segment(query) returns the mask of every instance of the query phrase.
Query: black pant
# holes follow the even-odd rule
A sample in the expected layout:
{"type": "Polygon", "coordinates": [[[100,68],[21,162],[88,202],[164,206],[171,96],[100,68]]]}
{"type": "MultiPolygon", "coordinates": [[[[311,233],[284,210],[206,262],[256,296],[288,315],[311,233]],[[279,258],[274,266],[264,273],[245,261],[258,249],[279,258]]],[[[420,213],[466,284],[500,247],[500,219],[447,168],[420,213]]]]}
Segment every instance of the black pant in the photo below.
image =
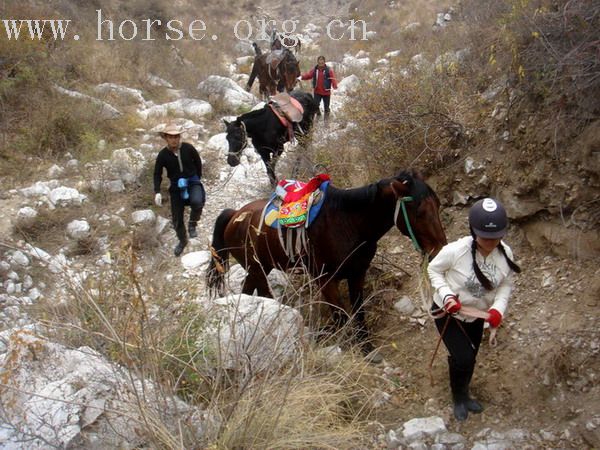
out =
{"type": "Polygon", "coordinates": [[[171,209],[173,225],[175,229],[179,241],[183,242],[187,241],[186,229],[184,223],[184,210],[186,205],[191,207],[189,226],[196,226],[201,215],[205,200],[205,193],[202,184],[193,184],[188,187],[189,198],[186,200],[182,199],[181,194],[181,190],[177,189],[176,191],[170,190],[171,209]]]}
{"type": "Polygon", "coordinates": [[[477,319],[472,322],[463,322],[449,315],[443,317],[435,320],[436,326],[441,335],[447,321],[447,324],[442,339],[450,354],[448,358],[450,384],[453,397],[455,403],[466,402],[469,398],[469,387],[475,367],[476,358],[480,345],[482,339],[484,323],[483,319],[477,319]]]}
{"type": "Polygon", "coordinates": [[[329,95],[322,95],[314,93],[314,99],[317,104],[319,108],[319,110],[318,114],[320,115],[320,109],[321,99],[323,102],[324,109],[325,115],[325,117],[328,117],[330,112],[330,102],[331,96],[329,95]]]}
{"type": "Polygon", "coordinates": [[[436,328],[441,333],[447,320],[449,321],[443,336],[443,341],[450,354],[451,365],[459,370],[467,371],[474,369],[477,354],[482,340],[484,323],[483,319],[477,319],[472,322],[464,322],[454,318],[449,315],[443,317],[435,320],[436,328]]]}

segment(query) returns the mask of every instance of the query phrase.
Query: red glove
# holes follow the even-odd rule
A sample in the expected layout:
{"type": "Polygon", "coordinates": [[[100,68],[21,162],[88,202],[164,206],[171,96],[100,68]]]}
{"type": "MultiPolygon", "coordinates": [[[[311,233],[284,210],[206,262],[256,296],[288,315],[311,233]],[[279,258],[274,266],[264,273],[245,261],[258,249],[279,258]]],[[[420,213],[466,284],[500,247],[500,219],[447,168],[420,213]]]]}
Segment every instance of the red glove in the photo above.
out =
{"type": "Polygon", "coordinates": [[[443,307],[445,311],[449,314],[453,314],[458,312],[461,308],[461,304],[458,298],[458,296],[449,294],[444,297],[443,303],[443,307]]]}
{"type": "Polygon", "coordinates": [[[496,328],[500,325],[502,320],[502,316],[500,312],[497,310],[493,308],[492,308],[488,310],[488,314],[489,314],[487,321],[490,325],[492,328],[496,328]]]}

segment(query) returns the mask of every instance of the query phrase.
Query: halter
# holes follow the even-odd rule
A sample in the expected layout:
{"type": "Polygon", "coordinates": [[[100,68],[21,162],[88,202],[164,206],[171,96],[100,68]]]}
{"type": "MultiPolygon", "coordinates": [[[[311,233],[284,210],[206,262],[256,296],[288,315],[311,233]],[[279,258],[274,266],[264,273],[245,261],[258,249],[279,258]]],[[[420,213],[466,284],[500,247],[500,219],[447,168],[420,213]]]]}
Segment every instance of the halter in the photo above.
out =
{"type": "Polygon", "coordinates": [[[242,145],[240,149],[236,152],[228,152],[228,156],[235,156],[239,158],[240,155],[241,157],[241,152],[246,148],[248,144],[247,139],[247,133],[245,123],[242,121],[240,121],[240,128],[242,132],[242,138],[241,136],[242,144],[242,145]]]}
{"type": "Polygon", "coordinates": [[[417,251],[422,252],[421,246],[420,247],[411,227],[406,208],[405,202],[412,201],[415,199],[411,196],[408,196],[397,199],[394,215],[394,224],[396,225],[400,209],[401,207],[403,214],[404,220],[410,237],[414,247],[417,251]]]}

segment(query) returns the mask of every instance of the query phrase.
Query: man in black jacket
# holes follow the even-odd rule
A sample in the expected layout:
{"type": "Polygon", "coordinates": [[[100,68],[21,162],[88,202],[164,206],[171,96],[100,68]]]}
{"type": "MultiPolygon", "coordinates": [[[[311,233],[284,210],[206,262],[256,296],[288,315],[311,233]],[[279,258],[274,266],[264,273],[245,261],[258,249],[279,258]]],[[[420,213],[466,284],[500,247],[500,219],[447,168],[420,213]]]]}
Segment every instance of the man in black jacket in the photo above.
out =
{"type": "Polygon", "coordinates": [[[174,249],[175,256],[180,256],[188,242],[184,222],[184,209],[187,204],[191,207],[190,217],[188,227],[188,233],[191,238],[197,237],[197,223],[201,215],[205,200],[205,192],[201,182],[202,170],[202,163],[197,150],[191,144],[181,141],[182,130],[178,126],[169,125],[160,133],[168,145],[157,154],[154,171],[154,182],[155,202],[156,206],[162,206],[162,197],[160,191],[163,167],[167,170],[167,175],[170,181],[169,191],[171,204],[171,210],[173,223],[179,242],[174,249]]]}

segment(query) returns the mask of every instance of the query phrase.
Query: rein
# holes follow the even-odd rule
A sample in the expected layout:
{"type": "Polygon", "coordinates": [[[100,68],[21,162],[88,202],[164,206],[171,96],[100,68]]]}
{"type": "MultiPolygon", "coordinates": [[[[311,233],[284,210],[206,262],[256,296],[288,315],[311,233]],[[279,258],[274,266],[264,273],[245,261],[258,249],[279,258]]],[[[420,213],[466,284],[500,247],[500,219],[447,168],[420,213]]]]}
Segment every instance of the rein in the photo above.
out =
{"type": "Polygon", "coordinates": [[[411,196],[405,196],[407,197],[398,198],[394,214],[394,224],[397,224],[397,221],[400,209],[402,209],[403,217],[410,237],[414,247],[417,251],[422,252],[422,250],[411,227],[406,208],[405,202],[412,201],[415,199],[411,196]]]}

